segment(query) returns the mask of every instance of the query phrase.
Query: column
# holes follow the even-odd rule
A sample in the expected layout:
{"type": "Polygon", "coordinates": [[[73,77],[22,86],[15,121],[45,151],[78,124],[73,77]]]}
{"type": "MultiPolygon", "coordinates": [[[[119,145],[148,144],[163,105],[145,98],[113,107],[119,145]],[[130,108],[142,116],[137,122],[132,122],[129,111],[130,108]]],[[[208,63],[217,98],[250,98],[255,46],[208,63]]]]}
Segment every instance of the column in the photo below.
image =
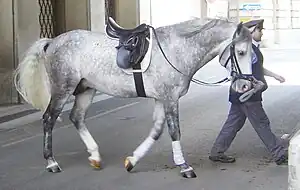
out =
{"type": "Polygon", "coordinates": [[[12,71],[14,67],[14,48],[13,44],[14,44],[13,38],[14,39],[13,33],[14,29],[13,22],[12,6],[13,8],[12,1],[10,0],[1,0],[0,3],[0,37],[1,35],[0,42],[0,81],[1,79],[0,88],[0,104],[12,103],[12,71]]]}
{"type": "Polygon", "coordinates": [[[90,30],[100,32],[104,32],[105,22],[105,0],[89,0],[89,23],[90,21],[89,26],[90,30]]]}

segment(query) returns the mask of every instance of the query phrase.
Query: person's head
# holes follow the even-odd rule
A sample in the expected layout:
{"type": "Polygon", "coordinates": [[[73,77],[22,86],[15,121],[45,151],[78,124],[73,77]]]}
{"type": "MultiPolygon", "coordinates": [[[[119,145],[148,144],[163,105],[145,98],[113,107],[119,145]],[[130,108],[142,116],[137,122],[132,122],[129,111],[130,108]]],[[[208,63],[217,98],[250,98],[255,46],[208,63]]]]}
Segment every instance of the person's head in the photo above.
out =
{"type": "Polygon", "coordinates": [[[260,42],[263,35],[263,34],[262,30],[264,29],[263,26],[264,19],[261,19],[257,20],[252,20],[248,22],[244,23],[244,24],[250,31],[252,35],[252,37],[255,41],[260,42]]]}

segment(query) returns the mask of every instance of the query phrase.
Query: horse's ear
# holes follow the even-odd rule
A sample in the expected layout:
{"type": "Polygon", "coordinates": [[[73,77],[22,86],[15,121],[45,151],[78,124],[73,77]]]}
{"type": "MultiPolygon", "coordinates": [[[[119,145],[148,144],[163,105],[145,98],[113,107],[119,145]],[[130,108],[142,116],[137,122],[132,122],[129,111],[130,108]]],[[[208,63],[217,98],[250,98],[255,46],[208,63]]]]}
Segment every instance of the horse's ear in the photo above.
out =
{"type": "Polygon", "coordinates": [[[237,34],[239,35],[243,27],[243,22],[240,22],[237,27],[237,34]]]}

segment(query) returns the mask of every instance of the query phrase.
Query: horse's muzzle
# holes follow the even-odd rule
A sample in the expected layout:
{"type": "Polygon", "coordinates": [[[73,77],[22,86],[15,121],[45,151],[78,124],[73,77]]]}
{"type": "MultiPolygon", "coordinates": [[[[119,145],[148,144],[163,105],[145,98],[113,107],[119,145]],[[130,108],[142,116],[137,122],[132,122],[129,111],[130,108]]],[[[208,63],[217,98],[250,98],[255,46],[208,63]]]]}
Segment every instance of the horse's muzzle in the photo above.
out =
{"type": "Polygon", "coordinates": [[[239,78],[233,81],[231,85],[231,88],[235,91],[243,95],[239,98],[241,102],[244,102],[248,100],[252,95],[261,90],[265,87],[265,84],[263,82],[256,79],[252,76],[251,77],[241,78],[239,78]]]}
{"type": "Polygon", "coordinates": [[[231,87],[233,90],[239,93],[244,93],[248,91],[253,88],[252,82],[251,80],[240,78],[242,79],[236,79],[232,82],[231,87]]]}

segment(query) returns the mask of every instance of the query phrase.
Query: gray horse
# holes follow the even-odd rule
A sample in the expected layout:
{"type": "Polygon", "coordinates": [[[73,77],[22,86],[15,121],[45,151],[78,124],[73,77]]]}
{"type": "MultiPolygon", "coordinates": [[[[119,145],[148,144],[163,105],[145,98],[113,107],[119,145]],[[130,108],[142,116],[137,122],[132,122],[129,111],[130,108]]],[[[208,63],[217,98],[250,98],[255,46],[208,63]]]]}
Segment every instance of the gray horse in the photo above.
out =
{"type": "MultiPolygon", "coordinates": [[[[136,34],[140,32],[150,31],[147,40],[152,39],[154,43],[148,44],[150,52],[147,69],[140,71],[144,88],[145,98],[154,98],[154,109],[153,116],[154,124],[148,136],[136,149],[133,154],[125,159],[125,167],[129,172],[142,159],[154,143],[161,135],[166,122],[172,142],[174,164],[180,167],[180,173],[187,178],[197,177],[192,168],[185,160],[180,142],[179,111],[178,104],[179,98],[187,93],[194,74],[202,67],[218,55],[220,64],[228,70],[231,76],[231,87],[242,94],[254,88],[254,80],[251,69],[251,34],[242,24],[220,19],[203,19],[195,18],[188,21],[162,27],[145,29],[145,26],[133,29],[124,29],[114,23],[115,34],[102,33],[83,30],[75,30],[64,33],[52,39],[45,38],[37,41],[30,47],[15,72],[15,85],[18,91],[27,102],[44,112],[43,117],[44,143],[44,157],[47,161],[47,171],[60,173],[61,169],[55,159],[52,150],[52,130],[66,102],[71,95],[75,95],[75,102],[70,115],[70,119],[74,124],[90,155],[89,159],[92,166],[99,168],[101,163],[101,157],[99,153],[97,144],[88,130],[85,123],[85,115],[97,90],[112,96],[129,98],[140,97],[137,91],[136,82],[133,76],[132,68],[122,68],[118,65],[116,60],[119,56],[121,38],[128,34],[136,34]],[[115,39],[110,38],[115,35],[115,39]]],[[[145,39],[140,37],[135,39],[145,39]]]]}

